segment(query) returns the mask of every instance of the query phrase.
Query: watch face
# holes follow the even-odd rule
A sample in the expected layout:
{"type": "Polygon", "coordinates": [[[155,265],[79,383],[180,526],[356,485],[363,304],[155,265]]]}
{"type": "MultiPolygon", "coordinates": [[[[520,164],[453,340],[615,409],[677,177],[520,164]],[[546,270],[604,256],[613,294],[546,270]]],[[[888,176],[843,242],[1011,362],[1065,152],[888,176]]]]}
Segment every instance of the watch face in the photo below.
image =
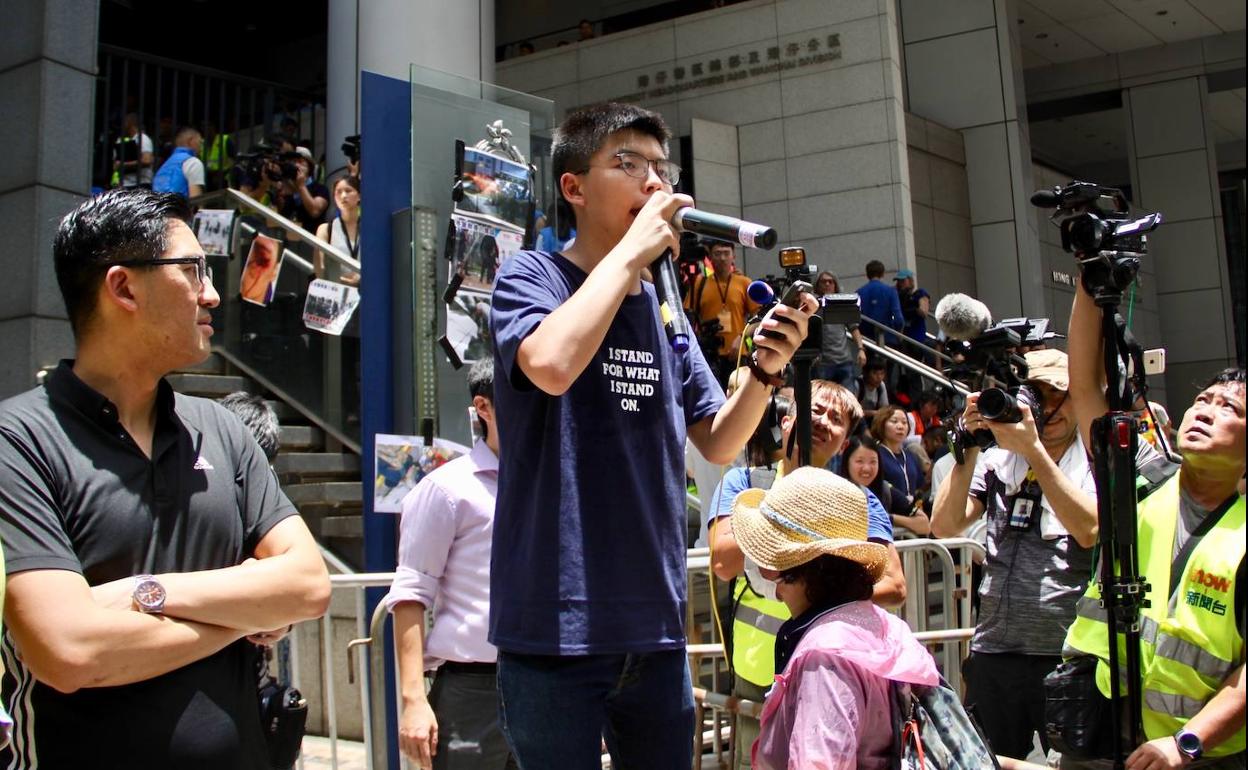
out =
{"type": "Polygon", "coordinates": [[[163,604],[165,599],[165,591],[162,585],[153,578],[139,582],[134,591],[134,599],[140,606],[146,609],[160,608],[163,604]]]}
{"type": "Polygon", "coordinates": [[[1196,734],[1189,732],[1180,732],[1176,738],[1179,749],[1185,754],[1198,759],[1202,751],[1202,747],[1200,739],[1196,734]]]}

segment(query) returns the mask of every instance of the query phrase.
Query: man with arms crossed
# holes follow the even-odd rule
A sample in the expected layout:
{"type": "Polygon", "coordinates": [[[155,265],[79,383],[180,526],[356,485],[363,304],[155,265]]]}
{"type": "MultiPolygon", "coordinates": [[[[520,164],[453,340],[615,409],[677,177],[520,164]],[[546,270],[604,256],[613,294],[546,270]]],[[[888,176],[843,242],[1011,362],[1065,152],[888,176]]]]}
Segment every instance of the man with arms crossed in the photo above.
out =
{"type": "Polygon", "coordinates": [[[183,197],[136,189],[111,191],[84,203],[62,220],[53,248],[56,273],[77,343],[77,360],[63,361],[40,387],[0,404],[0,533],[7,559],[3,697],[15,713],[17,729],[8,768],[266,768],[267,754],[259,722],[254,642],[271,644],[294,623],[323,614],[329,601],[329,580],[316,543],[282,491],[259,446],[236,417],[211,401],[175,394],[163,375],[203,361],[210,354],[210,310],[219,303],[183,197]]]}
{"type": "MultiPolygon", "coordinates": [[[[1182,465],[1165,480],[1166,459],[1140,437],[1136,466],[1148,493],[1137,506],[1137,547],[1140,574],[1148,580],[1150,605],[1141,610],[1141,655],[1144,744],[1126,747],[1128,770],[1158,770],[1188,766],[1242,768],[1245,764],[1245,503],[1236,488],[1245,471],[1245,371],[1234,368],[1219,372],[1204,385],[1184,415],[1177,433],[1182,465]]],[[[1106,413],[1100,311],[1082,286],[1077,284],[1069,331],[1071,394],[1085,440],[1090,440],[1092,420],[1106,413]]],[[[1066,638],[1066,656],[1097,655],[1097,683],[1102,694],[1109,697],[1108,627],[1095,584],[1078,604],[1078,615],[1066,638]]],[[[1111,767],[1109,761],[1082,763],[1063,758],[1062,768],[1111,767]]]]}
{"type": "Polygon", "coordinates": [[[443,465],[425,477],[403,501],[397,574],[385,603],[394,616],[401,691],[400,748],[418,767],[453,770],[500,770],[514,766],[499,726],[495,660],[498,652],[486,639],[489,610],[489,567],[498,473],[498,434],[493,405],[493,358],[477,361],[468,372],[469,391],[484,439],[476,441],[470,453],[443,465]],[[434,611],[433,628],[425,639],[426,611],[434,611]],[[432,690],[426,695],[425,671],[435,671],[432,690]]]}
{"type": "Polygon", "coordinates": [[[603,736],[618,769],[685,770],[691,761],[694,710],[684,645],[686,528],[683,451],[686,431],[701,454],[713,463],[730,463],[758,424],[769,395],[803,336],[815,299],[805,295],[802,310],[782,306],[761,325],[781,338],[755,335],[754,375],[726,401],[699,349],[675,354],[664,332],[653,287],[642,274],[665,249],[679,250],[679,236],[670,223],[675,211],[694,202],[671,192],[680,170],[667,159],[669,131],[659,115],[631,105],[604,104],[570,114],[555,136],[552,165],[565,211],[576,221],[577,240],[560,255],[523,251],[505,262],[494,290],[491,323],[495,348],[500,454],[499,494],[492,552],[490,640],[499,648],[499,680],[504,732],[523,768],[597,768],[603,736]]]}

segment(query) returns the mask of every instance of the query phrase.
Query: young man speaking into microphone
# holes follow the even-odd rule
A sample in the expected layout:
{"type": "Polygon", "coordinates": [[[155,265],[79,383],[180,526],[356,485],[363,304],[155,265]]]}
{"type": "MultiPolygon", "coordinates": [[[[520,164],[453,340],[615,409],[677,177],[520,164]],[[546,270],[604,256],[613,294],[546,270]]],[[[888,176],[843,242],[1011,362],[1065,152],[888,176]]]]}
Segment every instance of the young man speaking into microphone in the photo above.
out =
{"type": "Polygon", "coordinates": [[[521,252],[504,263],[495,286],[491,319],[496,369],[495,391],[501,459],[491,572],[490,641],[499,648],[498,669],[503,731],[523,768],[597,767],[604,737],[617,768],[684,769],[691,763],[694,711],[684,646],[686,536],[683,450],[686,434],[710,462],[729,463],[758,424],[771,391],[803,338],[816,299],[804,295],[800,309],[781,306],[760,326],[779,336],[756,335],[749,382],[726,401],[697,345],[676,353],[665,334],[655,290],[642,274],[666,250],[680,248],[672,217],[694,200],[672,192],[681,170],[668,159],[669,130],[659,115],[632,105],[604,104],[570,114],[555,136],[552,161],[562,215],[570,217],[579,234],[563,253],[521,252]]]}

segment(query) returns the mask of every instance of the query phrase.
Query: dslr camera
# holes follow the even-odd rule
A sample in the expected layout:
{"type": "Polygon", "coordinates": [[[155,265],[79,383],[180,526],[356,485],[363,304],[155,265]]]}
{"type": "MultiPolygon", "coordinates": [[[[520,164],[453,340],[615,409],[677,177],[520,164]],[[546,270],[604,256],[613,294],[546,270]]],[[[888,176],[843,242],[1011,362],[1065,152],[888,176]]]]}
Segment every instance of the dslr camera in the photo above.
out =
{"type": "MultiPolygon", "coordinates": [[[[1024,410],[1029,410],[1037,425],[1042,422],[1043,404],[1039,394],[1027,384],[1028,365],[1018,351],[1022,346],[1040,343],[1053,334],[1047,331],[1048,319],[1017,318],[1003,321],[989,328],[970,341],[953,341],[947,349],[950,354],[959,353],[966,359],[950,369],[950,378],[971,383],[971,389],[980,391],[978,407],[982,417],[991,422],[1014,423],[1023,421],[1024,410]]],[[[976,445],[981,451],[995,446],[996,442],[990,430],[982,429],[970,431],[962,424],[962,414],[954,414],[946,424],[951,449],[959,465],[964,462],[966,449],[976,445]]]]}

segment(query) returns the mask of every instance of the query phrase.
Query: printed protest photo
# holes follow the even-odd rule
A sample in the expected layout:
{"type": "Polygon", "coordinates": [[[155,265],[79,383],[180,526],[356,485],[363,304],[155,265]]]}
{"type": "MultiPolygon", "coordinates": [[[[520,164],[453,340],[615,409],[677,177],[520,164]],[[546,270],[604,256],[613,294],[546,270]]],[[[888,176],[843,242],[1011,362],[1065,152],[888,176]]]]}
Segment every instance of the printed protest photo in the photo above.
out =
{"type": "Polygon", "coordinates": [[[355,287],[322,279],[316,279],[309,285],[303,311],[303,320],[306,328],[336,336],[340,336],[359,304],[360,293],[355,287]]]}
{"type": "Polygon", "coordinates": [[[470,363],[491,356],[491,337],[489,327],[490,295],[482,292],[461,290],[447,307],[446,335],[450,344],[462,362],[470,363]]]}
{"type": "Polygon", "coordinates": [[[481,222],[456,213],[452,218],[455,229],[455,247],[452,257],[452,270],[462,275],[462,286],[487,292],[492,290],[495,276],[502,263],[522,248],[524,234],[489,223],[481,222]]]}
{"type": "Polygon", "coordinates": [[[195,214],[193,222],[193,229],[206,255],[211,256],[230,256],[230,244],[234,220],[236,212],[230,209],[202,209],[195,214]]]}
{"type": "Polygon", "coordinates": [[[422,437],[386,434],[377,434],[375,438],[375,467],[374,512],[401,513],[403,499],[425,475],[453,459],[467,453],[469,449],[460,444],[435,437],[432,446],[426,447],[422,437]]]}
{"type": "Polygon", "coordinates": [[[529,186],[528,169],[523,165],[490,153],[466,147],[461,174],[463,197],[456,205],[457,210],[477,214],[525,231],[529,207],[529,186]]]}
{"type": "Polygon", "coordinates": [[[266,306],[272,301],[282,262],[283,248],[280,241],[264,235],[257,235],[253,241],[242,274],[240,294],[243,300],[257,305],[266,306]]]}

